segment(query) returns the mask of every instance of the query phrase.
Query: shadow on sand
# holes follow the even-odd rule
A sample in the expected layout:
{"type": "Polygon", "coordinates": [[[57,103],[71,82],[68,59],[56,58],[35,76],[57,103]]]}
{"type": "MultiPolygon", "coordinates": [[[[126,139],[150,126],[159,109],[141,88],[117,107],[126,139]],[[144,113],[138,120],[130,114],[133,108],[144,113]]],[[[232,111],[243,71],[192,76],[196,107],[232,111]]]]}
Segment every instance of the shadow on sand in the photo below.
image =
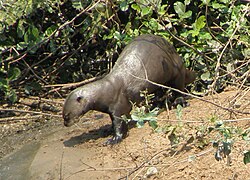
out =
{"type": "Polygon", "coordinates": [[[87,142],[90,140],[98,140],[96,139],[107,137],[113,133],[112,126],[110,125],[106,125],[99,128],[100,129],[95,129],[90,131],[86,133],[80,134],[82,135],[72,137],[69,139],[63,142],[65,147],[73,147],[73,146],[87,142]]]}

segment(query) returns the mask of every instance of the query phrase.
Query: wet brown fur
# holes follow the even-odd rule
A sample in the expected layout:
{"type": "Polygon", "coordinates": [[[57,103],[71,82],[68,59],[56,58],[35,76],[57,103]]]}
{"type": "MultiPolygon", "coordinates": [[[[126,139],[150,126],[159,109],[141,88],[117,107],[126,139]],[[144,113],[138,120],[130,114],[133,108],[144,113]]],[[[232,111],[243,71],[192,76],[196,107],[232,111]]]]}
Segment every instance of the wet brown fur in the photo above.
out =
{"type": "Polygon", "coordinates": [[[194,81],[195,77],[195,73],[186,69],[183,65],[183,62],[173,46],[161,37],[153,35],[141,35],[133,40],[131,43],[124,48],[111,72],[101,80],[85,85],[76,89],[70,93],[65,102],[63,109],[64,126],[69,126],[79,121],[78,117],[90,110],[95,110],[110,114],[114,130],[114,137],[107,142],[107,144],[113,144],[121,141],[127,134],[127,126],[120,116],[124,115],[129,115],[132,107],[130,101],[139,103],[142,100],[140,96],[140,91],[147,89],[148,93],[154,93],[159,87],[152,84],[144,80],[146,79],[161,84],[173,87],[183,91],[186,85],[194,81]]]}

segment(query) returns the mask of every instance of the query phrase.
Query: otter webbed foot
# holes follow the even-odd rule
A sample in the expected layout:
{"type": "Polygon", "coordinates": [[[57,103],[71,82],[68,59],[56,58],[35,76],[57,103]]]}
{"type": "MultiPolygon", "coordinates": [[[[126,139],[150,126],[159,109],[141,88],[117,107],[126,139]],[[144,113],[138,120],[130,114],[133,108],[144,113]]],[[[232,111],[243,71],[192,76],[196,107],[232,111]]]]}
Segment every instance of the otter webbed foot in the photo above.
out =
{"type": "Polygon", "coordinates": [[[113,137],[109,139],[105,142],[104,143],[105,146],[109,145],[113,145],[117,144],[121,142],[123,138],[122,136],[113,136],[113,137]]]}
{"type": "Polygon", "coordinates": [[[128,126],[126,122],[120,118],[119,118],[112,116],[111,115],[112,122],[112,126],[114,130],[114,136],[110,139],[109,139],[103,144],[106,145],[113,145],[121,142],[123,138],[125,138],[127,135],[128,130],[128,126]]]}
{"type": "Polygon", "coordinates": [[[188,107],[190,105],[186,100],[185,98],[181,96],[181,97],[176,98],[172,104],[173,107],[176,108],[178,104],[182,106],[183,107],[188,107]]]}

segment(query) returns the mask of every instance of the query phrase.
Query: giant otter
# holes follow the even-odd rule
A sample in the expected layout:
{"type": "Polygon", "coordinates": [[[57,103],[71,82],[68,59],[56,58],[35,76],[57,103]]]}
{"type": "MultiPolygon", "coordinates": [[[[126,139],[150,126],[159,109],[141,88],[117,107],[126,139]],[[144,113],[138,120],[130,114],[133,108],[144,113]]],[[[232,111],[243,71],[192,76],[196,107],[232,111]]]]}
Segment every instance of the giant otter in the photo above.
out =
{"type": "Polygon", "coordinates": [[[154,35],[141,35],[133,40],[124,48],[111,72],[102,79],[85,85],[76,89],[69,94],[65,101],[63,109],[64,126],[70,126],[79,121],[79,116],[84,114],[90,110],[95,110],[110,114],[114,131],[114,138],[109,139],[106,144],[114,144],[119,142],[126,136],[128,128],[126,122],[120,117],[123,115],[129,115],[132,106],[130,101],[138,103],[142,100],[140,96],[140,91],[147,89],[148,93],[154,93],[159,87],[150,83],[146,79],[161,84],[167,85],[183,91],[186,85],[194,81],[195,77],[195,73],[186,69],[183,65],[183,62],[173,46],[168,41],[161,37],[154,35]]]}

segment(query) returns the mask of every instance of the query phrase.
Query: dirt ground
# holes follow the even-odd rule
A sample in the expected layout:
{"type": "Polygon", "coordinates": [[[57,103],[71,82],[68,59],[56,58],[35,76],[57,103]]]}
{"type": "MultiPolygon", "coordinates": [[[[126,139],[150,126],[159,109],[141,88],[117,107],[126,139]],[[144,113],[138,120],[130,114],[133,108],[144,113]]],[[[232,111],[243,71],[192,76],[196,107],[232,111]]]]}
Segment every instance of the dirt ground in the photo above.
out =
{"type": "MultiPolygon", "coordinates": [[[[0,153],[1,157],[0,164],[0,179],[61,179],[65,180],[90,179],[180,179],[220,179],[241,180],[250,178],[250,164],[245,165],[243,162],[243,154],[244,150],[250,150],[249,142],[243,141],[240,136],[234,135],[234,141],[230,155],[230,163],[227,163],[228,157],[218,161],[215,158],[216,148],[212,147],[212,142],[223,138],[218,131],[213,131],[209,133],[208,129],[215,126],[215,121],[224,120],[225,127],[230,127],[233,133],[233,129],[240,128],[245,130],[250,128],[250,115],[238,114],[231,113],[206,102],[195,99],[189,100],[190,106],[182,109],[182,115],[178,117],[175,109],[169,111],[165,110],[158,116],[159,132],[155,132],[147,124],[141,129],[135,127],[130,129],[128,137],[124,139],[121,143],[113,146],[103,146],[103,143],[111,136],[109,132],[111,121],[107,115],[96,112],[91,112],[84,116],[78,124],[69,128],[63,127],[63,120],[59,119],[46,121],[42,120],[33,123],[34,127],[25,129],[26,125],[20,125],[23,129],[11,134],[6,132],[14,124],[0,124],[0,131],[2,131],[0,153]],[[234,119],[238,119],[235,121],[230,121],[234,119]]],[[[248,91],[239,91],[235,90],[228,90],[222,93],[211,96],[207,96],[203,98],[224,107],[234,107],[245,112],[249,112],[250,94],[248,91]]]]}

